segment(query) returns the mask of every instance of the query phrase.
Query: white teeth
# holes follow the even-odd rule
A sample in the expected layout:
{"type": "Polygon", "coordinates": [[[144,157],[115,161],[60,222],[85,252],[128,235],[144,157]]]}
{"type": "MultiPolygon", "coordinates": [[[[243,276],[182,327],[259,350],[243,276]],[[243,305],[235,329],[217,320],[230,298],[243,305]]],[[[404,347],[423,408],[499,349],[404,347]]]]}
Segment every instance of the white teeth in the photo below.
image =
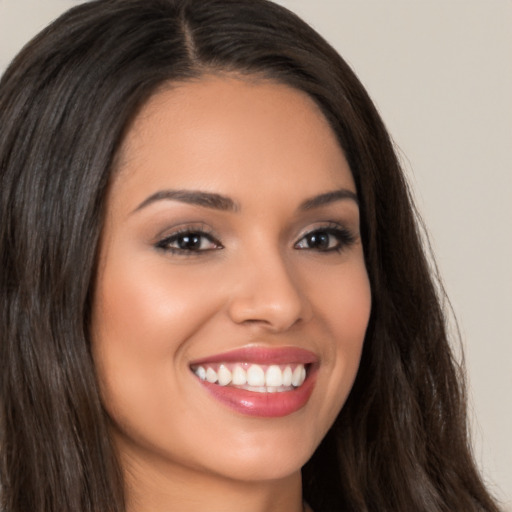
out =
{"type": "Polygon", "coordinates": [[[247,372],[247,384],[250,386],[265,386],[265,374],[263,370],[260,366],[256,365],[252,365],[247,372]]]}
{"type": "Polygon", "coordinates": [[[291,386],[292,384],[292,371],[290,366],[287,366],[283,372],[282,375],[282,385],[285,386],[291,386]]]}
{"type": "Polygon", "coordinates": [[[246,371],[243,367],[243,363],[232,366],[225,363],[219,365],[216,371],[214,368],[206,365],[192,368],[198,378],[204,381],[222,386],[226,386],[230,385],[257,392],[268,393],[287,391],[300,386],[304,383],[306,376],[306,370],[304,364],[298,364],[293,371],[291,365],[286,366],[272,365],[263,367],[257,364],[252,364],[246,371]]]}
{"type": "Polygon", "coordinates": [[[246,374],[245,370],[238,365],[234,368],[232,375],[232,384],[235,385],[245,385],[247,382],[246,374]]]}
{"type": "Polygon", "coordinates": [[[297,366],[293,372],[292,377],[292,385],[296,387],[300,386],[304,381],[306,376],[306,374],[304,366],[300,365],[298,366],[297,366]]]}
{"type": "Polygon", "coordinates": [[[224,386],[228,384],[232,381],[232,376],[231,372],[226,366],[222,365],[220,365],[220,366],[217,373],[218,377],[218,384],[222,386],[224,386]]]}
{"type": "Polygon", "coordinates": [[[206,378],[206,371],[203,366],[199,366],[195,371],[195,373],[200,379],[204,381],[206,378]]]}
{"type": "Polygon", "coordinates": [[[283,381],[281,369],[276,365],[271,365],[267,370],[265,377],[265,383],[267,387],[279,387],[283,385],[282,381],[283,381]]]}
{"type": "Polygon", "coordinates": [[[217,380],[217,374],[212,368],[208,368],[206,372],[206,380],[211,383],[215,383],[217,380]]]}

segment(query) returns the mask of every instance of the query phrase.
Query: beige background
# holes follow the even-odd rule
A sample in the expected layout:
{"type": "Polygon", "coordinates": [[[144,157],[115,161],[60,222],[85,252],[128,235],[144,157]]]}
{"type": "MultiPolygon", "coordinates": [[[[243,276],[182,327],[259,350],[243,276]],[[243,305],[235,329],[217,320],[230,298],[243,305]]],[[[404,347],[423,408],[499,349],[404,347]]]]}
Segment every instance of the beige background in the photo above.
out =
{"type": "MultiPolygon", "coordinates": [[[[472,428],[475,452],[490,486],[506,504],[505,509],[512,510],[512,104],[512,0],[279,0],[282,4],[297,12],[329,40],[355,69],[379,108],[396,142],[414,188],[419,208],[427,224],[440,268],[463,334],[471,394],[472,428]]],[[[0,0],[0,73],[23,44],[50,20],[75,3],[71,0],[0,0]]]]}

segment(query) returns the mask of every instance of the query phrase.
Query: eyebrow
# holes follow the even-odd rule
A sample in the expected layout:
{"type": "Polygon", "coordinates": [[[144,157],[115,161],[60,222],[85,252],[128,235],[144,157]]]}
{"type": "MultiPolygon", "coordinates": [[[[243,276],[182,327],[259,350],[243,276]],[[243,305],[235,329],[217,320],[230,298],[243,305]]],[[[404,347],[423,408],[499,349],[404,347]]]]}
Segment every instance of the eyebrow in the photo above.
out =
{"type": "Polygon", "coordinates": [[[337,201],[344,200],[353,200],[358,206],[359,204],[358,198],[356,193],[350,190],[346,189],[340,189],[321,194],[306,200],[299,205],[299,210],[305,211],[321,207],[337,201]]]}
{"type": "Polygon", "coordinates": [[[155,202],[162,200],[172,200],[218,210],[227,211],[239,211],[239,206],[230,198],[219,194],[200,191],[188,190],[162,190],[153,194],[143,201],[134,211],[135,212],[155,202]]]}
{"type": "MultiPolygon", "coordinates": [[[[204,207],[224,211],[239,211],[240,207],[233,199],[219,194],[207,192],[190,190],[181,190],[162,190],[155,193],[144,200],[132,213],[140,210],[155,202],[163,200],[172,200],[204,207]]],[[[299,207],[299,211],[305,211],[321,207],[340,200],[352,200],[359,204],[357,194],[350,190],[346,189],[338,189],[309,198],[302,202],[299,207]]]]}

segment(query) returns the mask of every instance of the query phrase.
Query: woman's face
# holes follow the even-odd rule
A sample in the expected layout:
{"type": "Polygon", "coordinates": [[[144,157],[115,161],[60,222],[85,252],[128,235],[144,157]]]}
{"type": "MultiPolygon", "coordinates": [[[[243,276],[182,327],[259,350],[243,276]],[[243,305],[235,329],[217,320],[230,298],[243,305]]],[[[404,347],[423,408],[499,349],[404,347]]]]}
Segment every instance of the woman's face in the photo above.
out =
{"type": "Polygon", "coordinates": [[[95,292],[92,325],[92,344],[103,400],[121,457],[134,467],[157,466],[178,474],[201,474],[247,481],[277,479],[296,473],[314,451],[340,411],[356,375],[372,302],[359,232],[359,213],[354,183],[345,158],[326,119],[308,95],[272,82],[209,77],[196,82],[179,84],[155,95],[144,107],[127,135],[109,194],[95,292]]]}

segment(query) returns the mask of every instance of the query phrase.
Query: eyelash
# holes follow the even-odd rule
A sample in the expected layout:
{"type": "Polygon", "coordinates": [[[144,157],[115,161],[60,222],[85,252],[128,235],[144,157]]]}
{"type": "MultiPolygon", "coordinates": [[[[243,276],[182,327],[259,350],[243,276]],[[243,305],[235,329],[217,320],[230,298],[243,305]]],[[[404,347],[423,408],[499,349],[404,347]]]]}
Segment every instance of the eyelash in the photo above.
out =
{"type": "Polygon", "coordinates": [[[186,227],[175,232],[161,240],[156,245],[156,247],[172,254],[191,256],[224,248],[222,244],[210,233],[203,227],[198,228],[186,227]],[[215,247],[205,249],[195,248],[173,247],[170,245],[181,241],[185,241],[186,238],[190,238],[192,237],[199,240],[199,244],[202,244],[206,240],[215,247]]]}
{"type": "MultiPolygon", "coordinates": [[[[196,256],[202,253],[210,252],[215,250],[224,249],[219,240],[204,228],[194,228],[186,227],[177,231],[157,242],[156,247],[172,254],[176,254],[182,256],[196,256]],[[192,247],[173,247],[172,244],[180,244],[180,240],[185,245],[192,241],[192,247]],[[200,248],[205,241],[214,247],[200,248]]],[[[331,223],[327,225],[315,228],[302,235],[300,239],[295,243],[293,247],[298,250],[307,250],[316,251],[322,253],[341,252],[356,241],[356,237],[347,229],[335,223],[331,223]],[[327,247],[301,247],[302,242],[325,244],[327,240],[327,247]],[[332,246],[332,238],[336,240],[332,246]],[[320,237],[322,234],[322,238],[315,239],[314,237],[320,237]]]]}
{"type": "MultiPolygon", "coordinates": [[[[352,232],[345,228],[335,223],[331,223],[327,225],[315,228],[304,234],[299,241],[294,244],[294,248],[300,250],[315,250],[322,253],[341,252],[355,243],[356,238],[352,232]],[[325,248],[316,248],[311,247],[305,248],[299,247],[299,244],[308,239],[314,242],[314,236],[318,237],[321,235],[327,235],[327,240],[328,246],[325,248]],[[336,241],[335,246],[330,246],[330,238],[333,237],[336,241]]],[[[326,239],[319,239],[319,243],[326,239]]]]}

